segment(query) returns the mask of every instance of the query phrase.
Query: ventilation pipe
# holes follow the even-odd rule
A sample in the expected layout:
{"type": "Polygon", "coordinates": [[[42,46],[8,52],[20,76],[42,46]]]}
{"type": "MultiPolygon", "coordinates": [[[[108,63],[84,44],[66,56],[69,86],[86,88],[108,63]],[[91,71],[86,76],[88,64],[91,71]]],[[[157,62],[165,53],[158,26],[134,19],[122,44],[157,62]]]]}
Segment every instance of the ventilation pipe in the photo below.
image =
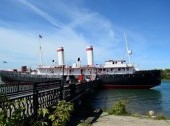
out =
{"type": "Polygon", "coordinates": [[[88,46],[87,48],[86,46],[87,59],[87,65],[89,66],[93,66],[93,47],[92,46],[88,46]]]}
{"type": "Polygon", "coordinates": [[[58,49],[57,47],[58,60],[58,65],[62,65],[60,66],[64,65],[64,48],[63,47],[59,47],[58,49]]]}

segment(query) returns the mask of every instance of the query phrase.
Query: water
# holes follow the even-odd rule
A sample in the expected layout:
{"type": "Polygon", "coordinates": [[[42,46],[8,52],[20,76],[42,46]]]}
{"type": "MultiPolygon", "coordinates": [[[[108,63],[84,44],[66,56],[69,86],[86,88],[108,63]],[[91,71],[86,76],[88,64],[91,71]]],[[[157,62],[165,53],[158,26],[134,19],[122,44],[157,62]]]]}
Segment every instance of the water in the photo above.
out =
{"type": "Polygon", "coordinates": [[[127,107],[127,111],[134,114],[142,114],[146,115],[147,114],[149,110],[154,110],[156,113],[166,115],[164,116],[170,117],[170,81],[162,81],[161,85],[156,87],[152,89],[141,90],[129,89],[125,89],[119,90],[121,89],[112,90],[114,89],[101,90],[96,92],[92,99],[92,105],[96,108],[101,108],[105,110],[111,108],[112,105],[117,101],[121,99],[127,100],[128,102],[127,107]]]}

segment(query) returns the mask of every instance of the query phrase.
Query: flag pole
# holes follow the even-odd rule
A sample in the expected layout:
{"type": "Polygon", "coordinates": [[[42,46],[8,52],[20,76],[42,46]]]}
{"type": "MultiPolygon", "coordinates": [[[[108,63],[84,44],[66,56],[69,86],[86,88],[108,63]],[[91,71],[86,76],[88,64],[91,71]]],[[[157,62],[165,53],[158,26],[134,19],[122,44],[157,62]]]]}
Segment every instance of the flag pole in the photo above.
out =
{"type": "Polygon", "coordinates": [[[43,63],[42,58],[42,52],[41,41],[42,37],[43,36],[39,35],[39,40],[40,48],[39,46],[40,52],[40,65],[43,66],[43,64],[42,61],[43,63]]]}

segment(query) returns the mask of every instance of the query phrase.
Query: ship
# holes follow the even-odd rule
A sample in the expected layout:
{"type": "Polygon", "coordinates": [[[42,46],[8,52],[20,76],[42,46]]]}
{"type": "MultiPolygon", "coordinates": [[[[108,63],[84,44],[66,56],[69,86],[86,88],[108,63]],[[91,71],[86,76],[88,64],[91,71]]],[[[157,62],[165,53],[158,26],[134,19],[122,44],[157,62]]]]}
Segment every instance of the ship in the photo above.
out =
{"type": "MultiPolygon", "coordinates": [[[[100,87],[104,88],[123,89],[147,89],[152,88],[161,84],[161,77],[160,70],[140,70],[136,69],[134,65],[130,63],[126,63],[126,60],[115,60],[111,59],[106,61],[103,65],[94,65],[93,50],[93,46],[89,46],[86,48],[87,60],[87,65],[81,65],[81,58],[77,58],[77,61],[72,66],[64,64],[64,48],[62,47],[57,48],[58,60],[58,65],[49,66],[45,66],[41,64],[36,70],[28,71],[26,67],[27,66],[22,67],[20,71],[15,70],[9,71],[1,70],[0,72],[1,80],[6,83],[20,82],[21,83],[33,83],[37,81],[47,81],[64,78],[65,80],[68,76],[69,77],[75,80],[82,81],[88,81],[96,79],[98,79],[100,83],[100,87]]],[[[128,50],[129,54],[132,52],[128,50]]]]}

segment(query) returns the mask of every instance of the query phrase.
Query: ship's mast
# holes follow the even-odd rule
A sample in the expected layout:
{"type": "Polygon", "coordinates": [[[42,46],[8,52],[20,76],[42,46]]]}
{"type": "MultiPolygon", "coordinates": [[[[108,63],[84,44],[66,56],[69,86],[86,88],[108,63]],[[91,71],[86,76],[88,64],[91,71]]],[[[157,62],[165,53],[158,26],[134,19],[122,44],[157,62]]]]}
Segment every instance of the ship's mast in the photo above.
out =
{"type": "Polygon", "coordinates": [[[130,55],[132,54],[132,50],[129,49],[128,46],[126,34],[124,33],[125,40],[126,44],[126,46],[128,57],[129,63],[131,63],[131,60],[130,55]]]}
{"type": "Polygon", "coordinates": [[[40,52],[40,66],[44,65],[43,64],[42,57],[42,52],[41,41],[42,37],[43,36],[39,35],[39,40],[40,48],[39,46],[40,52]]]}

